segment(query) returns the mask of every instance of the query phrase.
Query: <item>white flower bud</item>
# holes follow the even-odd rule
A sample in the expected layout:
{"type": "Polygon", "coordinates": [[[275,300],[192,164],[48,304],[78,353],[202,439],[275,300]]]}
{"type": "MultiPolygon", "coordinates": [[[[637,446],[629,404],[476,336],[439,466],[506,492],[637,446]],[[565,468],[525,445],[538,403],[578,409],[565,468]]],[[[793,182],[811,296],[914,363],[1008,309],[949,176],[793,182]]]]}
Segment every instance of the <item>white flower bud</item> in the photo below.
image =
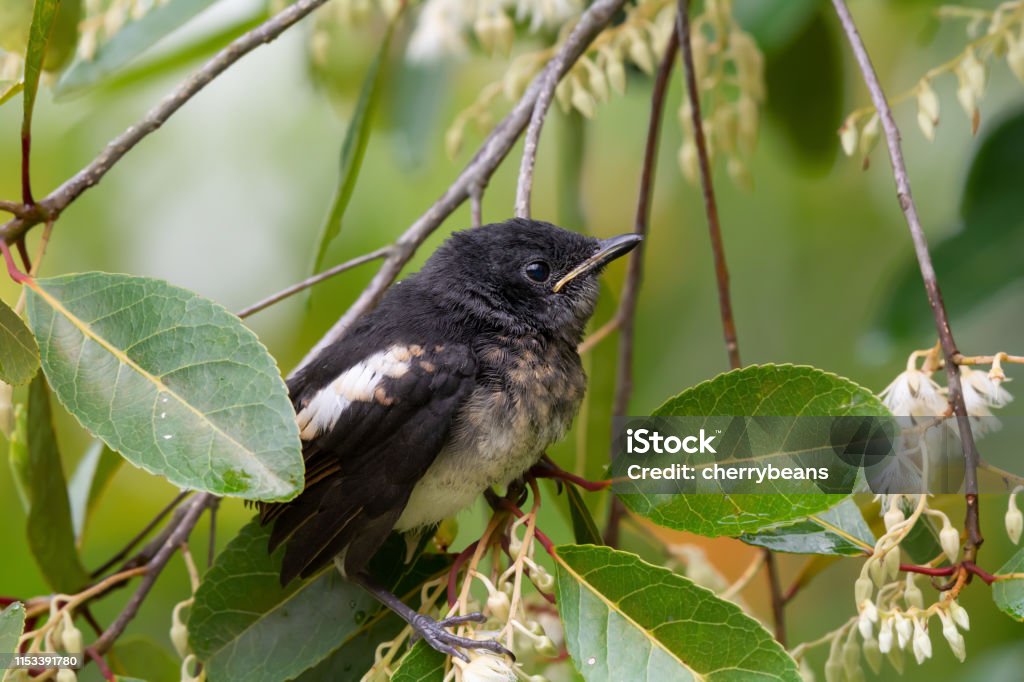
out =
{"type": "Polygon", "coordinates": [[[955,529],[946,518],[945,523],[939,534],[940,544],[951,563],[956,563],[958,559],[960,550],[960,535],[956,528],[955,529]]]}
{"type": "Polygon", "coordinates": [[[919,84],[917,92],[917,101],[919,114],[926,116],[931,121],[933,125],[937,124],[939,120],[939,102],[936,94],[932,88],[928,80],[922,80],[919,84]]]}
{"type": "Polygon", "coordinates": [[[897,644],[900,649],[905,649],[910,640],[913,633],[913,626],[910,620],[899,613],[894,614],[894,624],[897,637],[897,644]]]}
{"type": "Polygon", "coordinates": [[[894,505],[884,514],[883,521],[887,532],[892,530],[896,525],[903,522],[906,518],[903,511],[899,507],[898,505],[894,505]]]}
{"type": "Polygon", "coordinates": [[[741,149],[748,154],[752,153],[755,148],[758,134],[759,122],[758,106],[753,98],[745,94],[741,94],[735,105],[737,113],[737,125],[738,141],[741,149]]]}
{"type": "Polygon", "coordinates": [[[494,591],[489,594],[487,601],[487,609],[492,616],[497,620],[501,622],[507,622],[509,617],[510,609],[510,599],[503,591],[494,591]]]}
{"type": "Polygon", "coordinates": [[[868,559],[867,566],[868,574],[873,582],[877,587],[881,587],[886,583],[885,576],[885,571],[882,560],[874,556],[868,559]]]}
{"type": "Polygon", "coordinates": [[[552,658],[558,656],[558,650],[553,641],[548,636],[543,636],[535,643],[534,648],[535,652],[540,656],[552,658]]]}
{"type": "Polygon", "coordinates": [[[805,657],[801,657],[799,663],[798,671],[802,682],[816,682],[815,676],[810,664],[805,657]]]}
{"type": "Polygon", "coordinates": [[[871,598],[874,591],[874,584],[870,579],[862,575],[855,583],[855,603],[858,605],[871,598]]]}
{"type": "Polygon", "coordinates": [[[959,661],[964,662],[966,655],[965,642],[963,637],[960,633],[952,619],[945,611],[939,611],[939,615],[943,625],[942,631],[943,635],[949,644],[952,651],[959,661]]]}
{"type": "Polygon", "coordinates": [[[874,114],[865,125],[862,130],[859,147],[860,155],[867,157],[876,145],[880,137],[880,120],[878,114],[874,114]]]}
{"type": "Polygon", "coordinates": [[[445,149],[447,155],[450,159],[454,159],[458,154],[462,145],[464,130],[464,126],[461,120],[456,120],[450,128],[446,131],[444,139],[445,149]]]}
{"type": "Polygon", "coordinates": [[[697,147],[692,141],[686,140],[681,146],[678,157],[678,161],[682,172],[687,181],[695,185],[698,183],[700,174],[697,147]]]}
{"type": "Polygon", "coordinates": [[[1013,544],[1018,544],[1021,538],[1022,530],[1024,530],[1024,516],[1016,504],[1015,495],[1011,495],[1009,499],[1008,508],[1004,519],[1007,536],[1013,544]]]}
{"type": "Polygon", "coordinates": [[[606,69],[606,75],[611,86],[617,93],[621,95],[625,94],[626,86],[626,76],[624,66],[621,57],[614,51],[605,52],[607,56],[606,69]]]}
{"type": "Polygon", "coordinates": [[[949,600],[947,607],[953,620],[962,630],[967,631],[970,629],[970,620],[967,612],[956,600],[949,600]]]}
{"type": "Polygon", "coordinates": [[[845,119],[839,130],[840,141],[844,153],[848,156],[852,156],[855,151],[857,146],[858,132],[855,120],[852,116],[845,119]]]}
{"type": "Polygon", "coordinates": [[[1024,83],[1024,40],[1016,39],[1008,35],[1008,40],[1006,56],[1007,63],[1013,73],[1021,83],[1024,83]]]}
{"type": "Polygon", "coordinates": [[[572,85],[571,103],[575,109],[579,111],[582,115],[589,119],[593,118],[595,114],[595,102],[593,97],[580,83],[578,79],[573,78],[572,85]]]}
{"type": "Polygon", "coordinates": [[[65,668],[59,670],[56,676],[56,682],[77,682],[77,676],[75,672],[70,669],[65,668]]]}
{"type": "Polygon", "coordinates": [[[893,581],[899,576],[900,556],[900,551],[898,547],[892,547],[886,554],[883,560],[884,568],[883,574],[885,582],[893,581]]]}
{"type": "Polygon", "coordinates": [[[844,682],[845,675],[843,666],[841,662],[837,660],[829,659],[826,663],[824,667],[825,678],[826,682],[844,682]]]}
{"type": "Polygon", "coordinates": [[[856,670],[860,667],[859,663],[860,657],[860,648],[855,637],[851,631],[851,635],[846,640],[842,649],[842,656],[844,672],[848,678],[856,676],[856,670]]]}
{"type": "Polygon", "coordinates": [[[933,141],[935,136],[935,122],[925,114],[919,111],[917,117],[917,121],[920,129],[925,138],[929,141],[933,141]]]}
{"type": "Polygon", "coordinates": [[[63,649],[69,653],[78,654],[82,654],[84,650],[83,637],[81,631],[73,625],[66,626],[63,635],[63,649]]]}
{"type": "Polygon", "coordinates": [[[873,638],[869,638],[864,640],[862,649],[864,657],[872,671],[876,674],[879,674],[882,666],[882,653],[878,641],[873,638]]]}
{"type": "Polygon", "coordinates": [[[508,55],[511,51],[515,33],[515,29],[512,21],[504,12],[498,12],[492,20],[492,29],[494,33],[495,44],[497,49],[501,54],[508,55]]]}
{"type": "Polygon", "coordinates": [[[170,638],[180,658],[185,659],[190,654],[188,630],[186,624],[182,621],[181,614],[182,609],[191,604],[191,599],[179,603],[174,608],[172,612],[172,626],[170,629],[170,638]]]}
{"type": "Polygon", "coordinates": [[[913,574],[908,573],[906,577],[906,584],[903,595],[904,600],[908,607],[912,607],[922,609],[924,600],[923,595],[921,591],[916,584],[913,574]]]}
{"type": "Polygon", "coordinates": [[[473,28],[477,38],[481,46],[487,54],[493,54],[496,42],[496,36],[494,30],[494,25],[490,17],[482,13],[474,22],[473,28]]]}
{"type": "Polygon", "coordinates": [[[650,47],[647,42],[637,35],[630,43],[628,49],[628,53],[631,60],[643,71],[649,75],[653,74],[655,69],[654,59],[651,53],[650,47]]]}
{"type": "Polygon", "coordinates": [[[542,567],[538,566],[535,570],[531,571],[530,575],[537,588],[545,592],[551,592],[555,586],[555,580],[553,576],[542,567]]]}
{"type": "Polygon", "coordinates": [[[886,654],[892,650],[893,636],[893,618],[884,618],[881,623],[878,638],[878,646],[881,653],[886,654]]]}
{"type": "Polygon", "coordinates": [[[516,678],[515,672],[505,659],[493,655],[483,654],[471,660],[469,664],[462,668],[462,682],[515,682],[516,678]]]}
{"type": "MultiPolygon", "coordinates": [[[[573,89],[571,83],[572,78],[567,78],[562,80],[556,88],[555,93],[556,100],[563,112],[569,112],[572,107],[572,93],[573,89]]],[[[514,557],[517,553],[512,552],[514,557]]]]}
{"type": "Polygon", "coordinates": [[[920,620],[915,619],[913,623],[914,632],[913,635],[913,651],[915,658],[919,664],[932,656],[932,646],[927,631],[920,620]]]}

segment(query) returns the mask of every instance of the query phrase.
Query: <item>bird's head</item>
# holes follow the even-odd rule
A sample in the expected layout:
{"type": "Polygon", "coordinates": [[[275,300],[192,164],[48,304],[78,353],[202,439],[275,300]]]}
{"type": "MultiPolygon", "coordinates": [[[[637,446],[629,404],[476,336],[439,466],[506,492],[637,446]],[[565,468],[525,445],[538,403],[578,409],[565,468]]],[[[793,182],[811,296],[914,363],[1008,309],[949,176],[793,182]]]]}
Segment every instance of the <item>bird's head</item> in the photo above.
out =
{"type": "Polygon", "coordinates": [[[429,282],[431,291],[438,292],[445,308],[466,314],[476,322],[510,334],[536,333],[578,340],[596,305],[599,273],[609,262],[631,251],[642,240],[638,235],[628,234],[602,240],[559,228],[547,222],[514,219],[455,233],[433,254],[421,272],[421,277],[429,282]]]}

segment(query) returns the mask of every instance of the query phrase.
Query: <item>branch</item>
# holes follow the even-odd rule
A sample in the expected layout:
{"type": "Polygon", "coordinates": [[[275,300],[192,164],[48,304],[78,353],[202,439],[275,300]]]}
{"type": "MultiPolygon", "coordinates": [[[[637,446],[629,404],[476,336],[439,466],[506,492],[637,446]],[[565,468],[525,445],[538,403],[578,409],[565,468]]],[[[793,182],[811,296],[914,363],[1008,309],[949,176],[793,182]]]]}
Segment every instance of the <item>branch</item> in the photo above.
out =
{"type": "Polygon", "coordinates": [[[93,644],[91,648],[97,653],[101,655],[107,652],[137,613],[143,601],[164,568],[179,546],[186,542],[191,532],[198,522],[202,514],[215,498],[207,492],[195,496],[188,504],[179,524],[164,542],[160,549],[147,564],[145,576],[125,607],[115,620],[93,644]]]}
{"type": "Polygon", "coordinates": [[[335,266],[288,287],[249,306],[238,312],[237,316],[243,319],[272,305],[329,278],[348,270],[371,261],[386,257],[390,252],[390,247],[383,247],[335,266]]]}
{"type": "Polygon", "coordinates": [[[24,207],[24,211],[0,227],[0,238],[7,243],[13,243],[27,230],[38,223],[57,218],[62,211],[85,191],[98,183],[109,170],[129,151],[144,138],[159,128],[183,105],[204,87],[247,53],[262,44],[271,42],[292,25],[326,2],[326,0],[299,0],[260,25],[230,43],[190,76],[156,106],[138,123],[130,127],[109,143],[93,161],[46,197],[33,205],[24,207]]]}
{"type": "Polygon", "coordinates": [[[575,43],[582,43],[584,47],[608,24],[623,2],[609,1],[600,1],[594,3],[581,17],[563,47],[549,63],[534,82],[539,82],[539,89],[526,133],[515,202],[515,217],[530,218],[530,206],[535,162],[540,135],[558,83],[576,61],[582,52],[575,53],[565,48],[575,43]]]}
{"type": "Polygon", "coordinates": [[[693,63],[692,43],[690,39],[689,0],[678,0],[677,28],[682,38],[682,54],[685,73],[687,94],[690,104],[695,144],[697,148],[704,202],[716,272],[719,302],[724,338],[731,368],[735,369],[741,366],[735,323],[733,318],[728,271],[725,256],[708,152],[704,132],[697,78],[693,63]]]}
{"type": "Polygon", "coordinates": [[[625,0],[596,0],[582,15],[577,26],[555,56],[533,80],[512,110],[493,130],[469,163],[442,196],[395,241],[387,258],[369,285],[354,303],[316,345],[307,354],[292,373],[302,368],[322,350],[340,338],[356,319],[374,306],[424,240],[474,192],[474,187],[484,187],[525,129],[548,77],[560,79],[583,53],[593,40],[608,23],[625,0]]]}
{"type": "Polygon", "coordinates": [[[966,504],[965,527],[968,537],[964,547],[964,562],[973,562],[983,541],[979,521],[977,472],[979,457],[966,409],[961,385],[960,368],[956,360],[958,353],[935,273],[927,243],[915,206],[901,148],[900,135],[887,100],[851,14],[843,0],[833,0],[833,4],[880,117],[887,145],[897,191],[897,196],[908,226],[944,356],[950,402],[957,419],[965,460],[965,476],[966,504]]]}
{"type": "MultiPolygon", "coordinates": [[[[633,361],[635,320],[638,296],[642,278],[644,247],[642,243],[629,257],[626,278],[619,305],[612,320],[581,344],[580,352],[584,352],[583,344],[589,349],[606,334],[616,329],[620,330],[615,390],[612,415],[626,415],[633,388],[633,361]]],[[[679,46],[679,34],[674,30],[657,71],[652,91],[647,133],[634,224],[634,233],[644,236],[648,234],[661,124],[664,112],[665,96],[679,46]]],[[[603,540],[610,546],[618,546],[619,528],[625,509],[618,497],[613,496],[609,508],[609,514],[603,540]]]]}
{"type": "Polygon", "coordinates": [[[145,527],[139,532],[119,551],[107,561],[91,573],[91,577],[95,578],[102,575],[113,566],[122,560],[140,542],[172,511],[189,495],[191,491],[182,491],[177,495],[147,523],[145,527]]]}

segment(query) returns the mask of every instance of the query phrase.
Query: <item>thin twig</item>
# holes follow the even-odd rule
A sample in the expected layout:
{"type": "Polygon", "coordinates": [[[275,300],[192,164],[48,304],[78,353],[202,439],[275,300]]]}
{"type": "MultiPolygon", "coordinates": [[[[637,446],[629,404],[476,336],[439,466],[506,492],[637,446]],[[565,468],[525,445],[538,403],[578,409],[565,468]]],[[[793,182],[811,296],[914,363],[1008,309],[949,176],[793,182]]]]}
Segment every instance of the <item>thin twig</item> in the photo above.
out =
{"type": "Polygon", "coordinates": [[[735,582],[734,582],[717,596],[725,600],[731,600],[738,596],[749,584],[766,561],[766,555],[762,552],[758,552],[755,557],[735,582]]]}
{"type": "Polygon", "coordinates": [[[214,497],[207,492],[195,496],[189,503],[180,522],[155,555],[147,564],[147,571],[142,581],[124,608],[114,621],[92,645],[99,654],[106,653],[137,613],[140,606],[167,563],[181,544],[186,542],[191,532],[214,497]]]}
{"type": "Polygon", "coordinates": [[[482,206],[484,191],[484,186],[477,184],[471,187],[469,191],[471,203],[471,223],[472,227],[479,227],[483,225],[482,206]]]}
{"type": "Polygon", "coordinates": [[[158,104],[139,122],[131,126],[110,142],[94,160],[42,200],[34,203],[26,200],[26,210],[0,227],[0,239],[12,244],[29,228],[41,222],[54,219],[71,203],[85,191],[98,183],[109,170],[129,151],[144,138],[161,127],[175,112],[209,83],[242,57],[259,45],[270,42],[291,26],[323,4],[327,0],[299,0],[230,43],[185,80],[158,104]]]}
{"type": "MultiPolygon", "coordinates": [[[[612,412],[614,416],[625,416],[633,390],[633,365],[635,321],[638,296],[642,278],[644,247],[643,243],[629,257],[626,278],[617,310],[612,319],[585,341],[588,350],[603,337],[616,329],[620,331],[618,350],[617,372],[612,412]]],[[[658,155],[660,131],[664,110],[665,96],[679,46],[679,32],[674,30],[659,65],[652,89],[646,139],[634,223],[634,233],[646,237],[649,231],[650,214],[658,155]]],[[[602,537],[609,546],[618,547],[620,524],[626,510],[618,496],[613,496],[609,505],[608,520],[602,537]]],[[[610,456],[616,456],[614,448],[610,456]]]]}
{"type": "MultiPolygon", "coordinates": [[[[217,512],[219,507],[220,498],[214,498],[209,507],[209,531],[207,561],[207,568],[213,567],[216,551],[217,512]]],[[[192,590],[195,591],[195,585],[192,590]]]]}
{"type": "MultiPolygon", "coordinates": [[[[530,206],[535,164],[540,135],[558,83],[579,57],[562,48],[554,57],[538,78],[540,87],[532,112],[524,140],[524,146],[519,173],[515,203],[515,216],[521,218],[530,218],[530,206]]],[[[608,23],[623,3],[613,1],[599,2],[594,3],[581,18],[566,41],[566,45],[585,39],[586,45],[608,23]]]]}
{"type": "Polygon", "coordinates": [[[784,648],[786,645],[785,600],[782,593],[781,584],[776,558],[773,552],[767,549],[763,549],[764,563],[769,584],[771,597],[771,605],[773,617],[775,638],[784,648]]]}
{"type": "Polygon", "coordinates": [[[274,304],[336,275],[361,265],[388,256],[391,247],[383,247],[335,266],[288,287],[257,302],[239,311],[236,315],[243,319],[274,304]]]}
{"type": "Polygon", "coordinates": [[[682,52],[687,92],[693,124],[694,140],[697,150],[704,201],[716,273],[720,312],[725,342],[731,368],[739,368],[741,364],[736,329],[732,311],[729,278],[712,178],[710,163],[704,132],[697,78],[693,64],[692,44],[690,39],[689,0],[678,0],[677,28],[682,39],[682,52]]]}
{"type": "Polygon", "coordinates": [[[371,282],[355,302],[303,359],[292,373],[296,372],[328,346],[341,337],[356,319],[375,305],[414,254],[419,245],[442,224],[445,219],[469,198],[472,187],[486,182],[505,158],[527,124],[548,74],[556,72],[559,79],[581,55],[623,4],[625,0],[596,0],[581,16],[576,28],[559,49],[557,54],[533,80],[512,110],[494,129],[469,163],[441,197],[396,240],[390,253],[371,282]]]}
{"type": "Polygon", "coordinates": [[[140,531],[118,552],[90,574],[94,578],[103,574],[113,566],[121,561],[172,511],[192,492],[184,491],[177,495],[148,522],[144,528],[140,531]]]}
{"type": "Polygon", "coordinates": [[[833,0],[833,4],[879,115],[887,145],[897,191],[897,197],[908,226],[944,356],[950,402],[956,416],[965,459],[964,475],[966,508],[965,523],[967,538],[963,553],[963,562],[974,562],[978,549],[984,540],[980,528],[978,496],[977,468],[980,460],[967,414],[962,390],[959,364],[955,361],[958,353],[935,273],[926,238],[917,213],[901,148],[900,134],[883,90],[852,16],[843,0],[833,0]]]}

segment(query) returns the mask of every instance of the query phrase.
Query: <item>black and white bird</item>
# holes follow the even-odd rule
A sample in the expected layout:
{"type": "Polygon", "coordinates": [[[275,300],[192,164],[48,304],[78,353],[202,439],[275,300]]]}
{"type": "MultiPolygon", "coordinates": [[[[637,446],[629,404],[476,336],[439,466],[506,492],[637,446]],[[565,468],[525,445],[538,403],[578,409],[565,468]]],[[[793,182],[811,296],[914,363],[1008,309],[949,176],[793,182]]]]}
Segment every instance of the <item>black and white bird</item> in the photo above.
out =
{"type": "Polygon", "coordinates": [[[435,621],[414,611],[376,582],[365,567],[391,532],[420,531],[460,512],[491,486],[504,486],[522,476],[569,428],[583,397],[586,379],[576,350],[597,301],[599,273],[607,263],[633,249],[641,239],[631,233],[602,241],[537,221],[515,219],[455,233],[432,254],[421,270],[388,290],[377,307],[304,367],[288,383],[304,449],[306,471],[305,490],[293,501],[261,506],[261,521],[273,524],[269,550],[285,544],[281,583],[315,574],[332,560],[345,577],[362,585],[403,618],[436,650],[466,659],[458,647],[506,651],[496,643],[459,638],[445,629],[456,621],[435,621]]]}

